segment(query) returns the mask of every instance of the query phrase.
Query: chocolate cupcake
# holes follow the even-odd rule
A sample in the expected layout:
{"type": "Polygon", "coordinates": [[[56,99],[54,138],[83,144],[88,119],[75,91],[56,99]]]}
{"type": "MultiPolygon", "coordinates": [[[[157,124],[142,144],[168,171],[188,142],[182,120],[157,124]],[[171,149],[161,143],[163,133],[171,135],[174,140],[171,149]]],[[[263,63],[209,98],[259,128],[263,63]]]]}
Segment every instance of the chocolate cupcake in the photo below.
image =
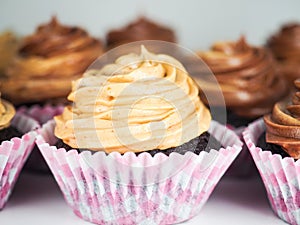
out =
{"type": "Polygon", "coordinates": [[[4,74],[5,70],[11,62],[17,51],[18,47],[19,40],[16,37],[12,32],[6,31],[8,32],[1,33],[0,36],[0,77],[4,74]]]}
{"type": "Polygon", "coordinates": [[[87,68],[103,51],[100,41],[89,36],[86,31],[78,27],[70,27],[61,25],[54,16],[50,23],[39,26],[34,34],[25,37],[12,64],[6,69],[5,76],[0,79],[1,86],[0,87],[4,97],[12,101],[13,103],[18,105],[26,103],[44,103],[48,101],[55,102],[65,98],[71,89],[71,81],[79,77],[87,68]]]}
{"type": "Polygon", "coordinates": [[[215,185],[241,149],[241,142],[236,135],[225,127],[211,120],[210,112],[200,100],[197,86],[180,63],[169,55],[153,54],[142,48],[141,54],[130,54],[119,57],[113,64],[109,64],[98,70],[87,71],[84,76],[73,83],[72,93],[67,98],[75,104],[65,107],[63,114],[44,125],[38,138],[37,143],[69,204],[79,217],[97,224],[172,224],[184,221],[197,214],[208,198],[215,185]],[[220,142],[226,148],[207,149],[208,133],[220,142]],[[57,141],[62,145],[56,147],[57,141]]]}
{"type": "MultiPolygon", "coordinates": [[[[287,95],[288,89],[285,81],[277,72],[274,66],[273,59],[270,53],[265,49],[261,47],[254,47],[247,44],[243,36],[236,42],[217,42],[212,46],[210,51],[204,52],[199,52],[199,55],[208,66],[214,74],[223,93],[227,111],[227,123],[235,127],[239,127],[243,126],[267,113],[271,112],[273,105],[278,101],[287,95]]],[[[215,84],[210,81],[210,77],[202,73],[196,78],[201,84],[201,88],[210,95],[216,97],[207,100],[203,92],[201,93],[201,97],[205,103],[211,107],[214,107],[214,111],[218,112],[219,102],[219,98],[215,84]]]]}
{"type": "Polygon", "coordinates": [[[295,83],[297,90],[292,96],[275,104],[272,113],[264,116],[264,118],[253,122],[246,128],[243,134],[244,139],[250,151],[264,183],[272,209],[282,219],[290,224],[299,224],[300,212],[299,196],[300,190],[299,184],[300,182],[300,166],[299,162],[300,154],[300,138],[299,134],[300,128],[299,110],[300,100],[300,80],[296,80],[295,83]]]}
{"type": "Polygon", "coordinates": [[[293,87],[294,80],[300,77],[300,67],[299,63],[300,59],[300,23],[292,23],[283,26],[279,32],[270,37],[267,43],[268,48],[270,49],[275,57],[277,62],[277,66],[281,76],[288,80],[290,87],[293,87]]]}
{"type": "Polygon", "coordinates": [[[106,42],[108,50],[109,49],[116,47],[120,45],[129,43],[131,42],[147,40],[158,40],[170,42],[176,42],[176,37],[173,31],[169,28],[158,24],[147,19],[142,16],[132,23],[118,30],[113,30],[108,33],[106,37],[106,42]]]}

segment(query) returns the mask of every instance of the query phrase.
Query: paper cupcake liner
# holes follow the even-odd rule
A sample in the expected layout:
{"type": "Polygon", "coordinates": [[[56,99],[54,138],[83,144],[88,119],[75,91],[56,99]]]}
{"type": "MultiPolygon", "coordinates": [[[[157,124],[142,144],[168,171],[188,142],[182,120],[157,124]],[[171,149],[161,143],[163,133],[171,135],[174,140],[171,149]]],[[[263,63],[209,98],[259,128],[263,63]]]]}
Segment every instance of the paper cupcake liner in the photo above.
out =
{"type": "Polygon", "coordinates": [[[249,151],[243,140],[242,135],[243,132],[246,127],[239,127],[237,128],[230,125],[226,125],[227,127],[228,128],[235,132],[237,136],[241,138],[241,140],[244,144],[240,153],[229,168],[227,172],[226,173],[226,177],[235,178],[242,178],[240,179],[250,178],[254,176],[257,172],[255,164],[249,151]]]}
{"type": "Polygon", "coordinates": [[[55,106],[48,104],[47,104],[43,106],[38,105],[34,105],[30,107],[22,106],[17,110],[33,118],[38,121],[41,125],[52,119],[53,119],[53,117],[62,113],[64,108],[64,105],[60,104],[55,106]]]}
{"type": "MultiPolygon", "coordinates": [[[[45,104],[44,106],[36,105],[31,106],[31,107],[22,106],[17,110],[33,118],[38,121],[41,125],[52,119],[53,119],[53,117],[62,113],[65,106],[61,104],[57,105],[45,104]]],[[[39,150],[37,147],[35,147],[29,157],[24,169],[30,172],[36,172],[45,174],[50,174],[50,172],[49,168],[46,163],[39,150]]]]}
{"type": "Polygon", "coordinates": [[[278,154],[274,154],[270,151],[264,150],[256,146],[258,138],[266,130],[263,119],[259,119],[251,124],[249,126],[243,133],[243,136],[261,176],[266,189],[269,200],[274,212],[283,220],[293,225],[300,224],[300,160],[294,161],[294,159],[290,157],[283,158],[278,154]]]}
{"type": "Polygon", "coordinates": [[[0,146],[0,209],[2,209],[6,203],[11,193],[15,183],[24,164],[29,155],[33,148],[35,139],[37,133],[35,130],[40,126],[37,122],[19,112],[18,111],[12,121],[12,125],[16,127],[21,133],[25,133],[21,138],[15,137],[10,140],[3,141],[0,146]]]}
{"type": "Polygon", "coordinates": [[[204,151],[197,155],[187,152],[184,156],[174,152],[169,156],[159,153],[153,157],[148,153],[143,153],[137,156],[133,153],[120,154],[115,152],[107,155],[103,152],[92,153],[86,150],[80,153],[75,150],[67,151],[63,148],[59,149],[50,145],[56,142],[53,132],[55,121],[49,121],[41,130],[36,142],[51,170],[66,200],[77,216],[85,220],[98,224],[170,224],[177,223],[187,220],[199,212],[223,174],[241,150],[242,143],[234,133],[218,123],[213,122],[210,131],[227,149],[212,150],[208,153],[204,151]],[[182,168],[171,175],[161,179],[165,173],[162,166],[157,166],[155,171],[151,166],[163,164],[168,162],[185,164],[182,168]],[[141,165],[136,172],[136,167],[127,165],[141,165]],[[182,159],[187,159],[186,164],[182,159]],[[152,178],[154,182],[149,182],[152,178]]]}

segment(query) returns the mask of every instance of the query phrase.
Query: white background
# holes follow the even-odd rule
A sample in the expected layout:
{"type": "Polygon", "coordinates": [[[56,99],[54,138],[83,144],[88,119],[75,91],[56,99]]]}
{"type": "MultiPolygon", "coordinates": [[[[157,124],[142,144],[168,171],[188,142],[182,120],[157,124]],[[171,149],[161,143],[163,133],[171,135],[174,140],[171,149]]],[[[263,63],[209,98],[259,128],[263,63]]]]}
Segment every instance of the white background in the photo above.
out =
{"type": "Polygon", "coordinates": [[[23,35],[33,32],[37,25],[49,21],[51,15],[56,14],[63,23],[83,26],[94,35],[98,37],[104,38],[108,30],[122,26],[135,19],[139,15],[143,15],[169,25],[175,29],[181,44],[193,50],[207,48],[213,42],[219,40],[233,40],[238,38],[240,34],[245,34],[250,42],[257,45],[264,43],[266,39],[272,32],[276,31],[281,24],[288,21],[300,20],[300,1],[296,0],[212,0],[103,0],[53,0],[49,1],[39,0],[28,0],[24,1],[12,0],[0,0],[0,31],[9,28],[13,29],[23,35]]]}

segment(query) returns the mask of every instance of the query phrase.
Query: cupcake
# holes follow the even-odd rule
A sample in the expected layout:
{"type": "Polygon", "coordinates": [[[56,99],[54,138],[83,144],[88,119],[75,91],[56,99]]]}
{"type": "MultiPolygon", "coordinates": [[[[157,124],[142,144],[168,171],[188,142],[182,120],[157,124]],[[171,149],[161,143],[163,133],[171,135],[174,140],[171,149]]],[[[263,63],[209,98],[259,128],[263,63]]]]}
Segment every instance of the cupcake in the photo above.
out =
{"type": "Polygon", "coordinates": [[[0,36],[0,53],[1,51],[0,58],[0,78],[4,73],[5,69],[6,69],[13,59],[13,58],[17,51],[18,45],[18,40],[12,32],[6,31],[8,32],[1,33],[0,36]]]}
{"type": "Polygon", "coordinates": [[[278,69],[283,77],[287,79],[291,87],[293,87],[293,83],[295,79],[300,78],[300,67],[299,63],[300,59],[300,23],[292,23],[283,26],[280,31],[268,39],[267,45],[272,52],[276,59],[278,69]]]}
{"type": "MultiPolygon", "coordinates": [[[[281,78],[275,69],[272,56],[265,48],[249,46],[243,36],[237,42],[218,42],[213,45],[209,51],[203,52],[199,52],[199,56],[208,66],[214,74],[223,93],[227,111],[227,123],[237,128],[243,126],[267,113],[271,112],[273,105],[278,101],[287,95],[288,89],[284,79],[281,78]]],[[[201,93],[202,100],[217,112],[219,105],[219,97],[215,93],[217,89],[215,85],[211,85],[210,78],[204,74],[200,74],[196,79],[202,84],[201,88],[207,93],[211,93],[214,98],[208,99],[201,93]]]]}
{"type": "Polygon", "coordinates": [[[299,185],[300,181],[300,172],[299,157],[300,159],[299,147],[300,139],[298,134],[300,129],[299,111],[300,89],[300,80],[295,81],[297,90],[292,97],[286,99],[275,104],[272,113],[265,115],[263,119],[260,119],[250,124],[243,134],[245,141],[251,153],[265,185],[270,203],[275,213],[283,220],[293,225],[300,224],[300,204],[299,197],[300,189],[299,185]]]}
{"type": "Polygon", "coordinates": [[[68,98],[73,104],[65,108],[62,114],[44,125],[37,139],[38,146],[56,179],[68,203],[79,217],[97,224],[170,224],[182,222],[197,214],[208,198],[214,187],[241,149],[241,142],[236,135],[225,127],[211,120],[210,113],[198,96],[198,88],[179,61],[168,55],[150,53],[143,46],[141,53],[124,55],[116,59],[114,63],[106,65],[98,70],[89,70],[79,79],[74,82],[72,90],[68,98]]]}
{"type": "Polygon", "coordinates": [[[39,126],[37,122],[19,112],[16,112],[12,104],[0,98],[0,154],[1,158],[0,165],[0,209],[2,209],[6,203],[22,168],[33,147],[36,134],[34,130],[38,128],[39,126]]]}
{"type": "Polygon", "coordinates": [[[106,37],[106,42],[108,50],[109,49],[128,43],[137,41],[150,40],[158,40],[170,42],[176,42],[176,37],[172,29],[156,23],[149,20],[144,17],[141,17],[132,23],[118,30],[113,30],[108,33],[106,37]]]}
{"type": "Polygon", "coordinates": [[[53,102],[60,102],[61,99],[65,99],[71,88],[71,81],[81,76],[87,68],[102,52],[102,47],[100,41],[94,38],[90,37],[86,31],[78,27],[70,27],[61,25],[54,16],[50,23],[39,26],[33,35],[25,37],[19,49],[17,54],[12,63],[7,69],[5,73],[5,77],[0,80],[1,85],[0,87],[4,97],[10,100],[16,105],[38,103],[43,104],[48,101],[53,102]]]}

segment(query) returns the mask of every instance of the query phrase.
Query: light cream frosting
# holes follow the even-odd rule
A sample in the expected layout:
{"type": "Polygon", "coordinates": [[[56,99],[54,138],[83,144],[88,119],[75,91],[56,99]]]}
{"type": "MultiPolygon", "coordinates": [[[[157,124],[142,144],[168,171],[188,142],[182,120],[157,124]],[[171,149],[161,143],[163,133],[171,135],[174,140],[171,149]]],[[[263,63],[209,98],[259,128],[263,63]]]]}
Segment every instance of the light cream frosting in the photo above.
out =
{"type": "Polygon", "coordinates": [[[150,53],[142,46],[140,55],[130,54],[119,57],[113,64],[106,65],[100,70],[91,70],[85,73],[83,77],[73,82],[72,91],[67,98],[75,104],[65,107],[63,114],[55,117],[56,124],[55,135],[65,143],[74,148],[84,148],[94,150],[102,150],[108,152],[117,151],[121,153],[131,151],[138,152],[155,149],[165,149],[178,146],[189,141],[208,130],[211,119],[210,112],[198,97],[198,87],[188,74],[180,62],[168,55],[150,53]]]}

